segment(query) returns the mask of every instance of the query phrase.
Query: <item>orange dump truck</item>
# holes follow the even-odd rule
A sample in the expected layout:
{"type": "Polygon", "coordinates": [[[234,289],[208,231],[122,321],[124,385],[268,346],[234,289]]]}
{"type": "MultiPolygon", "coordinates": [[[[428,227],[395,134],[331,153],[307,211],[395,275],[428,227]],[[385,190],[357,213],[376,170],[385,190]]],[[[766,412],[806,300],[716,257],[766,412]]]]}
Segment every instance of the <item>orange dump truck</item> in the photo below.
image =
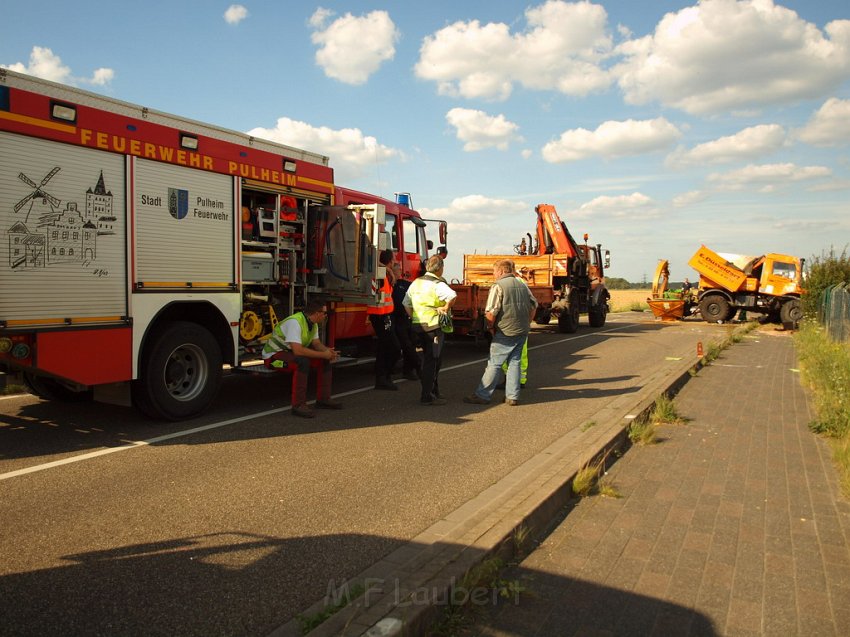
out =
{"type": "Polygon", "coordinates": [[[688,262],[700,275],[698,298],[699,309],[703,319],[709,322],[721,322],[733,318],[738,311],[765,314],[773,321],[794,325],[802,318],[802,308],[800,298],[804,291],[801,285],[804,260],[793,256],[771,253],[756,257],[714,252],[703,244],[688,262]]]}

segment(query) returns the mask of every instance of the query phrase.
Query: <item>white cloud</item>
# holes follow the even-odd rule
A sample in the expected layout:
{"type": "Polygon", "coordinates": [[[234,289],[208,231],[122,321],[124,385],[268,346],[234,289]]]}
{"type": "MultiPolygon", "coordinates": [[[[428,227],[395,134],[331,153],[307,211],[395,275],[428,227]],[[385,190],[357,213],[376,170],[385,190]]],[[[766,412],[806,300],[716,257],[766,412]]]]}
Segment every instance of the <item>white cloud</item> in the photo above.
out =
{"type": "Polygon", "coordinates": [[[541,152],[545,160],[551,163],[561,163],[579,160],[594,156],[613,158],[640,154],[662,150],[668,148],[681,136],[681,132],[665,118],[661,117],[651,120],[606,121],[593,131],[581,128],[564,131],[558,140],[547,143],[541,152]]]}
{"type": "Polygon", "coordinates": [[[806,143],[817,146],[833,146],[842,145],[850,142],[850,100],[844,100],[832,98],[825,102],[797,134],[798,139],[806,143]]]}
{"type": "Polygon", "coordinates": [[[109,68],[97,68],[90,78],[76,77],[72,76],[70,68],[62,63],[62,59],[49,48],[34,46],[31,52],[28,65],[19,62],[11,65],[0,65],[11,70],[56,82],[71,85],[75,85],[80,83],[101,86],[108,84],[114,77],[114,70],[109,68]]]}
{"type": "Polygon", "coordinates": [[[34,46],[31,52],[28,65],[19,62],[5,67],[11,70],[56,82],[67,83],[71,76],[71,69],[63,64],[60,57],[54,54],[52,50],[48,48],[38,46],[34,46]]]}
{"type": "Polygon", "coordinates": [[[336,130],[326,127],[314,127],[307,123],[283,117],[278,119],[275,128],[270,129],[258,127],[247,132],[247,134],[299,148],[308,148],[316,152],[332,157],[336,178],[339,183],[345,183],[365,174],[367,169],[377,164],[405,160],[402,151],[379,144],[375,137],[364,135],[360,129],[350,128],[336,130]]]}
{"type": "MultiPolygon", "coordinates": [[[[447,207],[431,209],[419,209],[425,217],[445,219],[449,222],[452,234],[470,232],[479,240],[485,236],[482,232],[482,228],[491,227],[506,220],[517,220],[525,223],[532,219],[531,213],[534,209],[526,203],[497,198],[493,198],[478,194],[474,194],[453,199],[447,207]]],[[[490,240],[491,236],[483,242],[490,240]]]]}
{"type": "Polygon", "coordinates": [[[801,167],[791,163],[776,164],[750,165],[744,168],[723,173],[712,173],[707,180],[721,190],[742,190],[748,188],[755,188],[761,192],[771,192],[791,182],[798,182],[829,177],[833,174],[830,169],[822,166],[813,166],[801,167]]]}
{"type": "Polygon", "coordinates": [[[248,16],[248,11],[246,7],[240,4],[231,4],[224,14],[224,18],[227,23],[234,25],[238,24],[248,16]]]}
{"type": "Polygon", "coordinates": [[[733,135],[721,137],[715,140],[698,145],[689,150],[679,149],[670,155],[667,161],[668,165],[694,165],[717,164],[740,160],[752,159],[773,152],[782,147],[786,137],[784,130],[781,126],[774,124],[765,124],[746,128],[733,135]]]}
{"type": "Polygon", "coordinates": [[[463,142],[465,151],[472,152],[494,147],[500,150],[506,150],[512,140],[522,140],[518,135],[518,125],[507,120],[504,115],[492,116],[480,110],[453,108],[446,115],[446,121],[456,129],[456,138],[463,142]]]}
{"type": "Polygon", "coordinates": [[[558,0],[550,0],[543,4],[526,10],[525,15],[527,26],[522,33],[511,33],[510,27],[505,23],[456,22],[424,38],[415,70],[417,77],[437,83],[439,93],[445,95],[500,100],[508,98],[515,83],[537,90],[555,90],[568,95],[584,96],[592,92],[606,89],[612,83],[609,74],[600,64],[612,47],[611,37],[606,31],[607,14],[604,7],[587,2],[569,3],[558,0]]]}
{"type": "Polygon", "coordinates": [[[377,71],[383,62],[393,59],[395,52],[395,43],[400,39],[400,33],[386,11],[373,11],[362,17],[355,17],[350,12],[326,25],[333,13],[321,7],[313,13],[308,23],[315,29],[311,37],[312,42],[319,46],[315,58],[318,65],[323,68],[326,75],[345,83],[356,85],[365,83],[372,74],[377,71]]]}
{"type": "Polygon", "coordinates": [[[672,205],[677,208],[685,207],[699,203],[707,199],[709,195],[706,191],[696,190],[694,191],[690,191],[673,197],[672,201],[672,205]]]}
{"type": "Polygon", "coordinates": [[[614,218],[618,219],[627,218],[634,221],[659,217],[660,212],[654,201],[650,197],[639,192],[635,192],[628,195],[609,196],[605,195],[597,197],[581,206],[570,214],[570,218],[581,219],[591,219],[614,218]]]}
{"type": "Polygon", "coordinates": [[[835,20],[826,25],[823,32],[813,24],[804,21],[794,11],[774,4],[772,0],[703,0],[697,5],[666,14],[656,27],[654,34],[622,44],[616,51],[627,59],[614,69],[627,103],[642,104],[655,101],[696,114],[707,114],[745,107],[789,102],[821,95],[833,89],[850,76],[850,20],[835,20]]]}
{"type": "Polygon", "coordinates": [[[114,70],[109,68],[99,68],[94,71],[90,83],[94,85],[101,86],[106,85],[114,79],[114,70]]]}
{"type": "Polygon", "coordinates": [[[850,179],[833,179],[828,181],[812,185],[808,190],[811,192],[832,192],[837,191],[850,190],[850,179]]]}

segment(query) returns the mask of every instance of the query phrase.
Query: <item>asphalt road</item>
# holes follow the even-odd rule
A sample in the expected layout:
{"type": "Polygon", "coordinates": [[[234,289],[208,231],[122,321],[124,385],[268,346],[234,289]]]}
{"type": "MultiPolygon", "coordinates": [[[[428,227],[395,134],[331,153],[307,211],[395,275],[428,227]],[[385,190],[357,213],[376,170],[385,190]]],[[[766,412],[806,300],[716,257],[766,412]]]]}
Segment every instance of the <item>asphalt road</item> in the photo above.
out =
{"type": "Polygon", "coordinates": [[[399,392],[376,392],[369,368],[344,368],[335,373],[335,393],[347,406],[342,412],[321,411],[315,420],[296,419],[289,414],[287,376],[234,374],[226,377],[218,400],[206,415],[184,423],[151,422],[125,408],[96,404],[58,404],[27,397],[0,400],[0,635],[265,635],[480,492],[571,429],[594,424],[588,420],[612,397],[635,392],[658,370],[696,355],[697,341],[708,342],[723,328],[699,322],[656,323],[649,314],[611,315],[605,328],[591,329],[584,322],[575,335],[560,335],[554,326],[535,329],[531,337],[529,383],[517,408],[501,404],[501,391],[491,406],[464,405],[462,397],[472,392],[483,370],[487,350],[465,342],[451,342],[445,357],[440,389],[451,400],[446,406],[420,406],[416,383],[399,382],[399,392]]]}

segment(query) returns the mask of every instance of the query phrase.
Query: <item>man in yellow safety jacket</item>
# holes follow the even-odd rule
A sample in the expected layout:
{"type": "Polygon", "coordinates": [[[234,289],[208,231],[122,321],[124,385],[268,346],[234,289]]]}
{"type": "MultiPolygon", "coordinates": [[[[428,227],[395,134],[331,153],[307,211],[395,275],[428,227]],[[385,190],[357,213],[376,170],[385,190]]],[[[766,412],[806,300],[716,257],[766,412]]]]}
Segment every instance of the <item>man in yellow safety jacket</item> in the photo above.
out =
{"type": "Polygon", "coordinates": [[[332,378],[328,364],[338,359],[338,352],[325,346],[319,338],[318,325],[326,319],[327,311],[323,302],[309,301],[303,311],[295,313],[277,324],[265,345],[262,354],[266,367],[273,370],[292,371],[292,415],[313,419],[315,413],[307,404],[306,398],[309,369],[313,366],[317,371],[317,394],[316,407],[326,409],[341,409],[343,405],[331,399],[331,388],[332,378]]]}
{"type": "Polygon", "coordinates": [[[425,267],[425,274],[413,281],[408,289],[403,301],[405,309],[412,320],[414,333],[423,351],[423,363],[420,377],[421,385],[421,403],[427,405],[443,405],[447,401],[440,396],[438,379],[441,363],[444,334],[440,324],[440,316],[451,316],[451,308],[457,296],[443,277],[444,265],[443,259],[435,255],[429,258],[425,267]]]}

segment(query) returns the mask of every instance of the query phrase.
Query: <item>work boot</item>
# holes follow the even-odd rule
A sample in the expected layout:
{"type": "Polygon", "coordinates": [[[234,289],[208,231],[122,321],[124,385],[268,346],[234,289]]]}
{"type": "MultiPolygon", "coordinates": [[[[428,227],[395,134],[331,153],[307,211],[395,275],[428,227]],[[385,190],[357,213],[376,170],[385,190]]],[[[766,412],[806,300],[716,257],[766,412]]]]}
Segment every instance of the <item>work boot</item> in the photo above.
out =
{"type": "Polygon", "coordinates": [[[316,400],[315,406],[320,409],[339,410],[343,408],[343,404],[340,402],[328,399],[329,400],[316,400]]]}
{"type": "Polygon", "coordinates": [[[446,399],[433,396],[428,399],[423,399],[419,402],[423,405],[434,406],[439,406],[447,404],[448,401],[446,399]]]}
{"type": "Polygon", "coordinates": [[[292,414],[299,417],[306,418],[315,418],[315,413],[308,405],[304,404],[302,405],[296,405],[292,406],[292,414]]]}
{"type": "Polygon", "coordinates": [[[472,394],[472,395],[464,397],[463,401],[464,403],[473,404],[485,405],[489,404],[489,401],[480,397],[476,394],[472,394]]]}
{"type": "Polygon", "coordinates": [[[517,406],[520,402],[516,399],[505,399],[504,403],[510,406],[517,406]]]}

